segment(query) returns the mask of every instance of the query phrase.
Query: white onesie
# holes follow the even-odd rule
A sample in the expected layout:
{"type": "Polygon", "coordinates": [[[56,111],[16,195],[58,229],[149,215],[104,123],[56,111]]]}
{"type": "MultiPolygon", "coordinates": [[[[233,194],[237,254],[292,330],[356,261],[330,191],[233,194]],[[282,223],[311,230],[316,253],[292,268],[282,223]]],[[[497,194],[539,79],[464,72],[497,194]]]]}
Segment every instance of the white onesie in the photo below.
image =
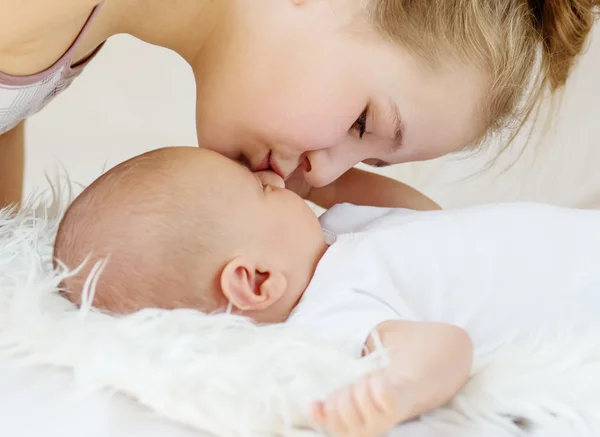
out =
{"type": "Polygon", "coordinates": [[[477,352],[492,349],[517,338],[559,334],[563,326],[600,321],[600,211],[573,210],[538,204],[521,203],[517,204],[496,204],[453,210],[424,212],[356,206],[348,204],[339,205],[326,212],[320,219],[326,238],[331,244],[318,266],[312,281],[288,320],[289,324],[313,330],[329,340],[337,342],[351,355],[359,357],[369,335],[380,323],[390,320],[434,321],[451,323],[463,327],[471,335],[477,352]]]}

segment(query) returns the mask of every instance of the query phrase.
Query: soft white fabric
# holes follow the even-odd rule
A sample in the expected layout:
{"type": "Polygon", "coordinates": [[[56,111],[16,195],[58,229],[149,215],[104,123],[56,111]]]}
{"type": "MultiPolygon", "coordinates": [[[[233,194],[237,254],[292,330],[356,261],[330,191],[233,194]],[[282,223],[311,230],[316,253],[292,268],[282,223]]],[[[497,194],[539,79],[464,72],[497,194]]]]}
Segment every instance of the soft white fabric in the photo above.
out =
{"type": "MultiPolygon", "coordinates": [[[[0,432],[0,436],[7,437],[215,437],[210,434],[163,419],[153,412],[142,407],[133,400],[124,396],[102,391],[73,396],[73,381],[71,372],[50,367],[29,367],[5,365],[0,357],[0,432]]],[[[423,422],[416,422],[401,426],[389,433],[387,437],[510,437],[512,434],[492,426],[473,423],[465,425],[446,426],[442,428],[423,422]]],[[[570,437],[558,434],[552,437],[570,437]]],[[[547,434],[539,437],[551,437],[547,434]]],[[[252,436],[259,437],[259,433],[252,436]]],[[[305,434],[309,437],[314,434],[305,434]]]]}
{"type": "Polygon", "coordinates": [[[258,433],[280,434],[289,431],[292,426],[313,426],[309,409],[314,400],[321,399],[333,390],[382,365],[384,356],[357,360],[340,353],[334,345],[322,342],[309,333],[278,325],[259,327],[246,319],[226,314],[208,315],[192,310],[167,311],[150,309],[128,316],[113,316],[93,310],[90,306],[95,274],[90,277],[87,298],[80,311],[57,293],[57,287],[65,274],[51,270],[52,246],[58,222],[57,217],[48,217],[44,211],[36,214],[26,208],[14,218],[8,210],[0,211],[0,356],[23,367],[40,364],[69,369],[74,377],[71,395],[81,396],[107,389],[131,396],[163,417],[220,436],[243,436],[258,433]]]}
{"type": "Polygon", "coordinates": [[[490,351],[524,337],[551,339],[564,329],[579,326],[584,329],[600,321],[600,211],[566,209],[545,205],[524,203],[488,205],[449,211],[420,212],[339,204],[321,217],[322,226],[335,240],[318,266],[315,276],[289,320],[292,325],[314,329],[324,337],[344,343],[349,354],[360,358],[364,342],[375,327],[386,320],[406,320],[448,322],[465,328],[472,337],[477,352],[490,351]]]}
{"type": "MultiPolygon", "coordinates": [[[[0,211],[0,418],[0,435],[31,437],[81,437],[157,436],[186,437],[191,434],[174,424],[180,423],[196,430],[207,430],[218,436],[242,436],[285,432],[288,425],[311,424],[306,412],[311,399],[320,398],[340,385],[380,365],[380,360],[358,360],[342,354],[310,333],[298,331],[288,326],[257,327],[243,319],[231,316],[206,316],[195,311],[146,311],[122,318],[96,312],[86,305],[79,311],[55,293],[61,276],[52,271],[50,260],[58,216],[51,211],[25,208],[18,216],[0,211]],[[134,408],[136,402],[150,410],[134,408]],[[164,429],[148,431],[156,424],[164,429]],[[157,416],[171,421],[161,423],[157,416]]],[[[509,416],[523,417],[534,424],[544,437],[600,436],[600,331],[591,329],[585,332],[578,328],[575,333],[566,328],[560,337],[548,340],[515,342],[507,348],[477,357],[471,381],[447,409],[436,412],[416,423],[404,425],[391,434],[400,437],[499,437],[519,435],[509,416]]]]}

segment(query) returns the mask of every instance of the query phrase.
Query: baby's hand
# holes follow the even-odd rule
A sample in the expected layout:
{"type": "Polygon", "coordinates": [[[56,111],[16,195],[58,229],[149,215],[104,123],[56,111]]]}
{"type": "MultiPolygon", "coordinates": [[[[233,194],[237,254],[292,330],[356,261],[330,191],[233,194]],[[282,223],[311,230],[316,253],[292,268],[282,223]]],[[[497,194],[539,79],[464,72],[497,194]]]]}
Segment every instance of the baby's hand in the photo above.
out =
{"type": "Polygon", "coordinates": [[[378,437],[392,428],[405,418],[407,413],[410,409],[412,398],[409,387],[391,381],[389,374],[383,370],[364,377],[352,384],[342,388],[330,396],[324,401],[316,402],[313,406],[313,416],[318,425],[329,435],[337,437],[378,437]]]}

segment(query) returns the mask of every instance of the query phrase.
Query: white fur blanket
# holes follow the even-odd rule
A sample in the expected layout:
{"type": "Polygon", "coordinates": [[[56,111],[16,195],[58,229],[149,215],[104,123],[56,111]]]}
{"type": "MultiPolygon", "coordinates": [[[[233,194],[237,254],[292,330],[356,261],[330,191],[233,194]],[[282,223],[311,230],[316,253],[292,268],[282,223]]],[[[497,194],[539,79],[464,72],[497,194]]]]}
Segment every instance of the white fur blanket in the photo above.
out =
{"type": "MultiPolygon", "coordinates": [[[[259,433],[282,434],[294,427],[312,427],[307,408],[311,401],[322,397],[339,386],[385,363],[385,354],[357,360],[342,355],[333,346],[283,326],[258,327],[244,319],[228,315],[206,315],[190,310],[171,311],[147,310],[128,316],[116,317],[98,312],[86,306],[79,311],[55,292],[63,273],[52,272],[52,246],[59,215],[43,205],[26,207],[16,215],[7,210],[0,211],[0,356],[19,361],[21,366],[46,365],[69,369],[74,379],[73,391],[90,392],[108,389],[129,395],[165,418],[221,436],[241,436],[259,433]]],[[[551,343],[517,344],[476,360],[471,381],[449,406],[422,419],[439,428],[449,423],[479,423],[492,424],[512,435],[529,432],[514,426],[512,418],[520,418],[535,430],[542,428],[554,435],[600,436],[600,329],[585,332],[567,333],[551,343]]]]}

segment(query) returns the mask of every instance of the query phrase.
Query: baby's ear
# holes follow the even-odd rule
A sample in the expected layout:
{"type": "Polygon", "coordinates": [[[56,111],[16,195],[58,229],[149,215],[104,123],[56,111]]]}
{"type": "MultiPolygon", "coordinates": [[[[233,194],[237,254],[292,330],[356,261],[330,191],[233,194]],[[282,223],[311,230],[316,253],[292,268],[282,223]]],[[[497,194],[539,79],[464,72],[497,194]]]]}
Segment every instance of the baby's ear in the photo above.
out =
{"type": "Polygon", "coordinates": [[[240,311],[259,311],[267,309],[281,298],[285,292],[287,285],[285,277],[280,271],[267,268],[262,268],[248,258],[241,256],[235,258],[226,265],[221,274],[220,282],[222,291],[224,295],[232,305],[240,311]]]}

